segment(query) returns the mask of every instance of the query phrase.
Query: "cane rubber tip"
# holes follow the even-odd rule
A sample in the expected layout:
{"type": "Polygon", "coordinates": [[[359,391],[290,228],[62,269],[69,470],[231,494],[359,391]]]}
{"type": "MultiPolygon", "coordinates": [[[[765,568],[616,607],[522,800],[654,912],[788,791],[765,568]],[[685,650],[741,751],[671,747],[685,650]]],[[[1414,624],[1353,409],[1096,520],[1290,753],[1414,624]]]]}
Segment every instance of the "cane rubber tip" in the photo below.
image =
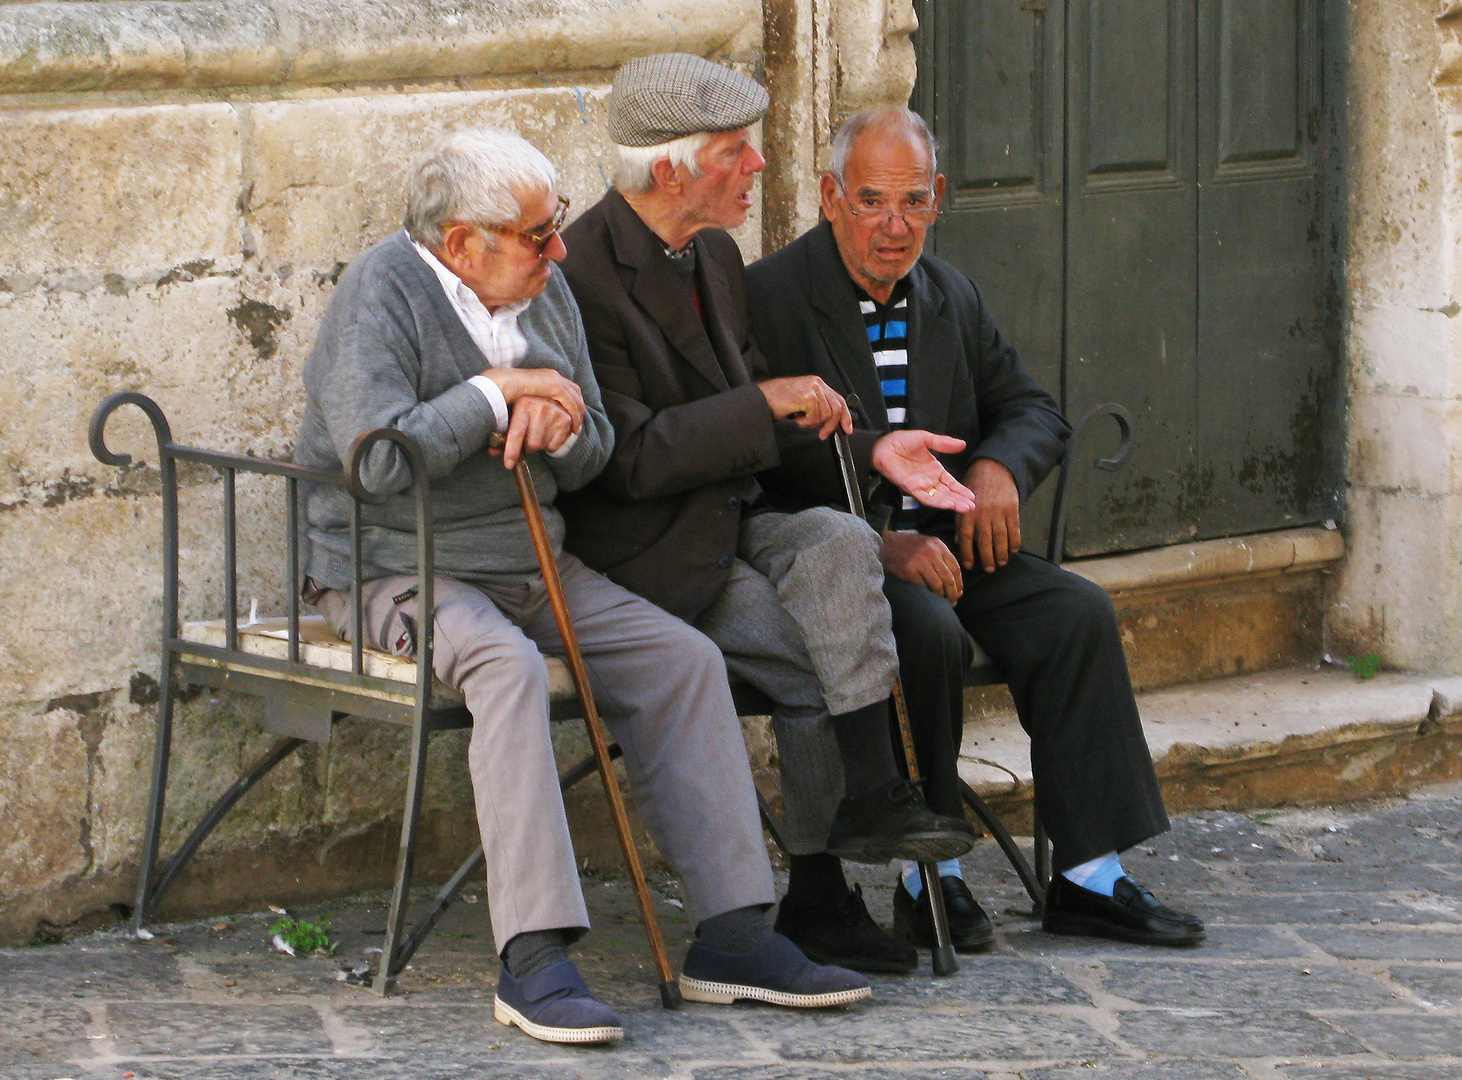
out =
{"type": "Polygon", "coordinates": [[[938,976],[947,976],[958,972],[959,966],[952,945],[943,947],[936,947],[932,952],[932,965],[933,973],[938,976]]]}
{"type": "Polygon", "coordinates": [[[677,980],[660,983],[660,994],[663,1008],[669,1010],[679,1009],[684,1002],[681,993],[677,980]]]}

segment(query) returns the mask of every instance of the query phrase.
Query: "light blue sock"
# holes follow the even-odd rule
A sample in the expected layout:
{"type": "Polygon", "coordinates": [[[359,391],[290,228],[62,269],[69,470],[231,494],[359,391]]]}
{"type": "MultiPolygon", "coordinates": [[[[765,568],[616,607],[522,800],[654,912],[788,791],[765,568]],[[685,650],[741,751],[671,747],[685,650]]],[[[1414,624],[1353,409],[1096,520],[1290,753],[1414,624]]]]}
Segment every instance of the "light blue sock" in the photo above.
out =
{"type": "Polygon", "coordinates": [[[1126,875],[1118,855],[1115,851],[1068,869],[1062,872],[1062,876],[1076,885],[1103,896],[1113,896],[1115,881],[1126,875]]]}
{"type": "MultiPolygon", "coordinates": [[[[919,869],[919,864],[911,861],[903,861],[902,865],[903,883],[905,888],[913,898],[917,899],[920,895],[923,887],[922,879],[919,869]]],[[[956,857],[937,863],[938,876],[962,878],[959,861],[956,857]]]]}

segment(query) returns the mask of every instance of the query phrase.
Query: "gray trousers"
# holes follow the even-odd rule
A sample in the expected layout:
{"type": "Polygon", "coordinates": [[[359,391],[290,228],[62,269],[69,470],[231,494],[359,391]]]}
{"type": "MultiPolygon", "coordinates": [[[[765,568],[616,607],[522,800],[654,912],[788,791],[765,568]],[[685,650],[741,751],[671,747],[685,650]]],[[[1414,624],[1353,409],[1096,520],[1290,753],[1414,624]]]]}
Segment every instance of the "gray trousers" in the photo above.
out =
{"type": "MultiPolygon", "coordinates": [[[[559,556],[561,577],[597,705],[624,758],[636,805],[657,845],[681,878],[691,925],[732,909],[773,903],[775,896],[744,743],[718,648],[703,634],[594,572],[567,553],[559,556]]],[[[562,644],[542,580],[511,587],[472,584],[441,576],[435,579],[434,669],[439,679],[462,690],[474,721],[468,760],[486,863],[492,931],[499,951],[520,932],[556,928],[584,930],[589,924],[563,807],[549,729],[549,688],[541,652],[562,656],[562,644]]],[[[364,624],[373,645],[398,652],[413,648],[417,602],[405,596],[415,578],[394,575],[363,586],[364,624]]],[[[350,634],[349,594],[330,590],[318,604],[338,634],[350,634]]]]}
{"type": "Polygon", "coordinates": [[[794,513],[766,512],[747,518],[741,525],[736,563],[727,583],[694,624],[721,648],[728,671],[761,690],[777,704],[772,718],[779,751],[786,838],[791,854],[823,852],[843,787],[842,760],[829,718],[888,698],[898,669],[889,605],[883,593],[879,537],[867,524],[851,515],[825,507],[794,513]]]}

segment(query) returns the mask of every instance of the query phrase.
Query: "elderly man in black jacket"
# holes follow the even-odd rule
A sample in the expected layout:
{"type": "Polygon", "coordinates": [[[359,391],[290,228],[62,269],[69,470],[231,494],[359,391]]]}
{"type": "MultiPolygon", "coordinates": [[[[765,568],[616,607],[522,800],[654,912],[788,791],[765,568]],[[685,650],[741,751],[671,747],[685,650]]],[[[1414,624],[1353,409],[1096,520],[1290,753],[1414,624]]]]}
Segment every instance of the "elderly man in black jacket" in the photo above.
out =
{"type": "MultiPolygon", "coordinates": [[[[822,224],[748,270],[748,304],[755,336],[775,377],[816,374],[843,395],[856,393],[863,404],[858,426],[880,432],[912,427],[959,437],[967,447],[945,463],[975,494],[976,509],[958,514],[923,507],[913,498],[891,494],[882,555],[900,660],[930,807],[941,814],[961,813],[957,763],[962,725],[962,675],[971,661],[967,631],[1006,675],[1022,724],[1031,736],[1036,807],[1053,840],[1055,876],[1045,906],[1044,927],[1055,933],[1095,934],[1152,944],[1194,945],[1204,937],[1201,920],[1165,907],[1125,875],[1117,853],[1167,829],[1168,822],[1135,704],[1112,606],[1102,589],[1020,549],[1020,506],[1058,460],[1070,430],[1051,397],[1037,385],[995,325],[978,289],[955,268],[921,250],[944,189],[929,128],[908,109],[881,109],[850,117],[834,140],[832,169],[821,178],[822,224]]],[[[990,927],[951,859],[939,870],[957,947],[979,950],[993,939],[990,927]]],[[[933,937],[917,874],[909,866],[895,894],[895,928],[927,945],[933,937]]],[[[817,500],[816,493],[783,474],[774,493],[793,506],[817,500]]]]}

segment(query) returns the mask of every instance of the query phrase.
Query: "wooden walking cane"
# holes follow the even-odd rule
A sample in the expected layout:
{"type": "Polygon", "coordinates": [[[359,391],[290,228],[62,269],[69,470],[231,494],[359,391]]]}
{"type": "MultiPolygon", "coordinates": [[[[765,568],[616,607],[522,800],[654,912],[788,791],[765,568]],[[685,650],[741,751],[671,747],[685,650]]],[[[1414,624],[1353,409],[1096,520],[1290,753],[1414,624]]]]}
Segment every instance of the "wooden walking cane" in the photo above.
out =
{"type": "MultiPolygon", "coordinates": [[[[627,867],[657,971],[662,1004],[665,1009],[676,1009],[683,1003],[679,986],[672,974],[665,947],[610,756],[608,743],[596,706],[543,518],[534,483],[525,456],[519,459],[513,470],[527,522],[575,687],[583,706],[587,730],[610,808],[623,857],[627,867]]],[[[490,441],[493,448],[500,448],[504,440],[495,434],[490,441]]]]}
{"type": "MultiPolygon", "coordinates": [[[[938,874],[937,863],[920,863],[920,872],[924,894],[928,898],[935,936],[935,943],[932,953],[932,968],[935,975],[948,975],[959,971],[949,927],[948,918],[938,874]]],[[[847,434],[839,428],[833,433],[850,512],[867,522],[867,513],[862,489],[847,434]]],[[[896,673],[892,695],[908,778],[915,785],[920,785],[920,775],[900,676],[896,673]]],[[[850,411],[857,411],[861,405],[855,394],[845,398],[850,411]]]]}

